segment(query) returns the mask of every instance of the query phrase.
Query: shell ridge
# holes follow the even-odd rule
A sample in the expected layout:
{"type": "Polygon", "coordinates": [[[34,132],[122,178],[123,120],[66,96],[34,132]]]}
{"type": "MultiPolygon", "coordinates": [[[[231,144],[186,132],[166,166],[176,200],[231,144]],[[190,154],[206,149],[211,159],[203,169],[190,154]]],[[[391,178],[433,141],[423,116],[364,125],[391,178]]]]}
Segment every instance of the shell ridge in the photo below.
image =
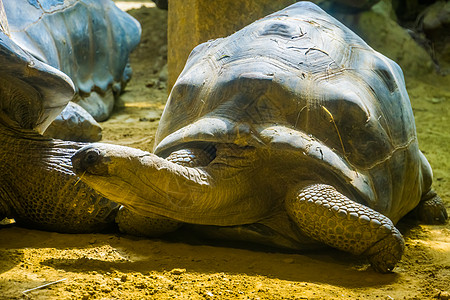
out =
{"type": "Polygon", "coordinates": [[[57,10],[49,12],[46,12],[42,7],[40,3],[39,2],[39,6],[43,12],[37,20],[31,22],[24,27],[16,31],[27,31],[29,28],[30,27],[42,21],[47,15],[56,14],[62,11],[63,11],[69,7],[75,6],[77,3],[75,0],[74,2],[57,10]]]}
{"type": "MultiPolygon", "coordinates": [[[[6,49],[13,52],[7,53],[1,51],[0,56],[8,56],[10,68],[0,73],[6,74],[2,76],[4,80],[9,82],[14,91],[15,86],[21,85],[23,89],[28,89],[26,95],[32,98],[25,102],[22,96],[12,105],[4,102],[7,116],[16,122],[21,128],[28,129],[33,129],[39,132],[43,132],[50,123],[62,110],[73,95],[73,88],[72,81],[66,75],[50,66],[34,59],[31,55],[20,48],[11,40],[0,39],[2,49],[6,49]],[[8,80],[8,76],[13,78],[14,79],[8,80]],[[54,101],[54,105],[48,105],[54,101]],[[33,82],[36,78],[38,82],[33,82]]],[[[9,95],[8,99],[14,100],[15,95],[9,95]]],[[[7,88],[5,81],[2,88],[7,88]]]]}

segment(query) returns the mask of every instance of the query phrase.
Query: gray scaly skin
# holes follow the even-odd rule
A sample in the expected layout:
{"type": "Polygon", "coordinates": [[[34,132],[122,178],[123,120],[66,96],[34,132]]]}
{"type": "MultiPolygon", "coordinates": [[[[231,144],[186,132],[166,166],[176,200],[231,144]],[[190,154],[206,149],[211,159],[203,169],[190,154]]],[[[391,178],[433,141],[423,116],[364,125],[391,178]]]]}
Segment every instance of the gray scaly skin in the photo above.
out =
{"type": "Polygon", "coordinates": [[[41,134],[74,96],[74,86],[68,76],[35,58],[11,40],[8,34],[8,25],[0,0],[0,67],[0,218],[6,217],[15,218],[18,224],[36,229],[44,229],[65,232],[87,232],[98,231],[112,223],[119,205],[106,199],[84,183],[79,181],[79,177],[73,172],[70,159],[71,155],[86,144],[45,138],[41,134]]]}
{"type": "MultiPolygon", "coordinates": [[[[118,225],[121,232],[138,236],[157,237],[169,232],[174,231],[183,225],[181,222],[161,216],[156,214],[148,213],[144,216],[134,212],[124,207],[121,207],[117,214],[115,220],[118,225]]],[[[167,159],[168,161],[187,167],[198,167],[207,165],[211,160],[211,155],[203,150],[195,149],[191,150],[174,151],[167,159]]]]}
{"type": "Polygon", "coordinates": [[[338,192],[334,187],[323,184],[314,184],[301,189],[291,197],[286,198],[286,209],[291,218],[311,237],[343,251],[358,255],[363,255],[367,256],[375,269],[380,272],[393,269],[401,257],[404,250],[404,241],[402,236],[390,219],[367,207],[351,200],[338,192]]]}
{"type": "Polygon", "coordinates": [[[257,21],[228,37],[207,42],[194,49],[171,92],[156,134],[154,153],[113,145],[97,143],[84,147],[73,156],[72,161],[76,174],[84,174],[82,180],[110,199],[123,205],[134,213],[149,217],[157,215],[180,222],[194,224],[218,237],[244,239],[296,249],[310,249],[319,242],[369,259],[374,269],[381,272],[391,271],[402,256],[405,242],[394,224],[412,210],[418,210],[418,215],[437,223],[446,222],[447,213],[441,200],[432,189],[432,173],[430,165],[419,149],[413,114],[401,69],[397,64],[372,49],[354,33],[313,4],[302,1],[257,21]],[[170,160],[182,153],[209,158],[199,164],[182,164],[170,160]]]}
{"type": "Polygon", "coordinates": [[[30,228],[72,233],[97,232],[113,224],[119,205],[110,201],[79,180],[72,170],[70,157],[85,144],[46,138],[32,130],[28,130],[15,126],[13,122],[3,115],[0,119],[0,179],[2,183],[0,189],[0,218],[4,217],[15,218],[16,223],[30,228]]]}

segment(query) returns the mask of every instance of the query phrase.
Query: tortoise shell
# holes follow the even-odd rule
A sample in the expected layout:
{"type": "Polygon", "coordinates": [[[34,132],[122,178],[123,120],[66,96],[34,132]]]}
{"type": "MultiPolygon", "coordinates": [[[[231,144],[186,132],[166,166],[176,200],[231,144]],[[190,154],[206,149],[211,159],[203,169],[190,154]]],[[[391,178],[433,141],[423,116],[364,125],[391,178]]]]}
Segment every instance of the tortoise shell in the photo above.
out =
{"type": "Polygon", "coordinates": [[[229,143],[247,147],[271,149],[276,157],[277,151],[291,151],[297,153],[294,159],[307,159],[312,171],[326,169],[328,173],[326,180],[357,201],[385,214],[395,222],[417,205],[422,195],[431,188],[431,167],[419,150],[413,114],[401,69],[396,63],[371,48],[353,32],[314,4],[302,1],[257,21],[230,36],[199,45],[191,52],[184,69],[174,86],[160,121],[155,143],[155,153],[165,158],[173,151],[194,143],[229,143]]]}
{"type": "MultiPolygon", "coordinates": [[[[10,37],[17,44],[40,60],[62,71],[70,77],[74,83],[77,94],[83,98],[88,97],[92,91],[103,94],[112,89],[115,94],[120,94],[124,84],[130,80],[131,70],[128,65],[128,57],[131,52],[138,44],[140,40],[141,28],[137,20],[121,10],[110,0],[3,0],[4,5],[9,25],[10,37]]],[[[99,120],[104,120],[106,116],[89,111],[99,120]]],[[[109,110],[113,110],[111,104],[109,110]]]]}
{"type": "Polygon", "coordinates": [[[0,32],[0,112],[14,122],[16,126],[25,129],[31,129],[43,133],[48,126],[74,96],[74,87],[72,82],[68,76],[60,71],[42,62],[35,58],[12,41],[4,32],[0,32]]]}

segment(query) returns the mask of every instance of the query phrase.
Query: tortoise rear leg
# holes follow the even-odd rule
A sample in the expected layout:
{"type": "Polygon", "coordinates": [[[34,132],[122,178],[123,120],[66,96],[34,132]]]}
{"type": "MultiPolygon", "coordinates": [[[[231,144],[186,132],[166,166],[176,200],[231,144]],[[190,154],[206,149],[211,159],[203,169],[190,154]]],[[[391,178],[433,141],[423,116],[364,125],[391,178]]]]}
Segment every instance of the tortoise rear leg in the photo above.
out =
{"type": "Polygon", "coordinates": [[[339,192],[332,186],[323,184],[314,184],[303,188],[290,197],[286,199],[286,210],[291,218],[306,235],[338,249],[357,255],[366,255],[375,270],[381,272],[387,272],[393,269],[402,256],[404,249],[404,241],[402,236],[389,218],[365,206],[351,200],[339,192]]]}
{"type": "Polygon", "coordinates": [[[413,211],[412,214],[420,221],[426,224],[444,224],[448,218],[448,214],[442,200],[432,188],[429,192],[423,195],[421,201],[418,205],[413,211]]]}

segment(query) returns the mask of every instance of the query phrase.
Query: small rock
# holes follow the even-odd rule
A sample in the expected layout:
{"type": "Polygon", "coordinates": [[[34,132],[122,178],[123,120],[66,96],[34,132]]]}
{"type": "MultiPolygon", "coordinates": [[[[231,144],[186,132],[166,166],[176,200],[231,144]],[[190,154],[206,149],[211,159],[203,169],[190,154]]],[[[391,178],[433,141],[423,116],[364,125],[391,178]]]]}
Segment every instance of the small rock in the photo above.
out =
{"type": "Polygon", "coordinates": [[[159,73],[159,80],[165,82],[168,80],[168,66],[169,65],[165,64],[162,69],[159,73]]]}
{"type": "Polygon", "coordinates": [[[135,284],[135,287],[139,289],[146,289],[147,287],[147,285],[143,282],[141,283],[139,283],[135,284]]]}
{"type": "Polygon", "coordinates": [[[283,262],[287,264],[291,264],[294,263],[294,259],[290,258],[285,258],[287,259],[283,259],[283,262]]]}
{"type": "Polygon", "coordinates": [[[446,291],[440,291],[436,296],[437,299],[442,300],[450,300],[450,292],[446,291]]]}
{"type": "Polygon", "coordinates": [[[125,282],[127,279],[127,275],[125,274],[121,276],[120,280],[123,282],[125,282]]]}
{"type": "Polygon", "coordinates": [[[96,239],[95,238],[91,238],[89,241],[89,244],[93,244],[96,243],[96,239]]]}
{"type": "Polygon", "coordinates": [[[442,98],[432,98],[431,101],[433,104],[438,104],[444,101],[446,99],[442,98]]]}
{"type": "Polygon", "coordinates": [[[173,275],[180,275],[186,272],[186,269],[182,268],[176,268],[172,269],[169,273],[173,275]]]}
{"type": "Polygon", "coordinates": [[[168,88],[167,87],[167,86],[166,82],[160,81],[159,80],[157,88],[160,90],[168,88]]]}
{"type": "Polygon", "coordinates": [[[155,81],[151,81],[147,83],[144,85],[148,88],[153,88],[151,87],[155,86],[156,82],[155,81]]]}

